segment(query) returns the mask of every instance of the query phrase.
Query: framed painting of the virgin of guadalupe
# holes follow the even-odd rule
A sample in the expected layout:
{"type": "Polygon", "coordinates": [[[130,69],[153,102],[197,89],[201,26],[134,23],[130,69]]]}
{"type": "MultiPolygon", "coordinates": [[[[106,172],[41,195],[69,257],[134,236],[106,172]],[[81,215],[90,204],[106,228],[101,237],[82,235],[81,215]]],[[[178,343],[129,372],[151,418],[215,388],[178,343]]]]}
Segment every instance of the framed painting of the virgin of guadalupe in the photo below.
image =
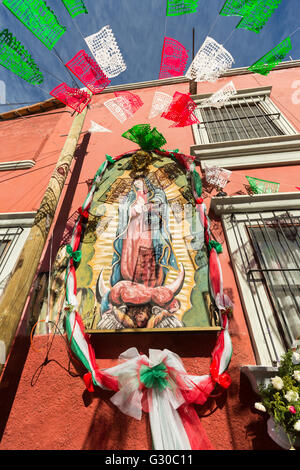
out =
{"type": "MultiPolygon", "coordinates": [[[[194,162],[192,157],[181,154],[177,151],[163,151],[157,146],[149,151],[144,143],[141,149],[116,157],[108,156],[98,173],[86,202],[76,246],[76,251],[80,253],[80,260],[72,259],[68,275],[76,276],[76,293],[68,291],[70,304],[76,303],[86,332],[140,331],[187,330],[219,329],[218,319],[210,291],[208,253],[204,225],[196,209],[195,198],[194,162]]],[[[76,240],[76,226],[72,241],[76,240]]]]}

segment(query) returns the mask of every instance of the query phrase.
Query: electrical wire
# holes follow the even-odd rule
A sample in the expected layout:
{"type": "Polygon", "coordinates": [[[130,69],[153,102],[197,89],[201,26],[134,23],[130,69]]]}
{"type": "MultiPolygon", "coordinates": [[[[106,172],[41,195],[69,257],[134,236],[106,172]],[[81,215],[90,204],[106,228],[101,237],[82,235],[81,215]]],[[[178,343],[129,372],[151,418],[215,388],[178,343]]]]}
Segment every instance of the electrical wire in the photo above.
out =
{"type": "Polygon", "coordinates": [[[220,14],[218,13],[207,34],[207,36],[211,36],[210,35],[216,25],[217,22],[220,16],[220,14]]]}

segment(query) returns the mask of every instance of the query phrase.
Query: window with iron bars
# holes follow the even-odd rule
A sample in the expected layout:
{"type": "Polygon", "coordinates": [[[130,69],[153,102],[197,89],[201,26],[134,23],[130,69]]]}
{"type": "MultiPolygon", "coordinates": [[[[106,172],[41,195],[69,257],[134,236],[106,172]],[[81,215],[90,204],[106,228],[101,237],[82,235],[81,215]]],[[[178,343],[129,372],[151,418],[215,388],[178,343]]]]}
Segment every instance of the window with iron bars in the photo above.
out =
{"type": "Polygon", "coordinates": [[[7,279],[11,270],[11,263],[12,255],[17,245],[21,235],[24,229],[20,227],[13,226],[15,227],[0,227],[0,295],[7,281],[7,279]]]}
{"type": "Polygon", "coordinates": [[[20,212],[0,213],[0,297],[9,280],[12,272],[17,262],[25,242],[29,234],[37,212],[30,212],[20,212]]]}
{"type": "Polygon", "coordinates": [[[236,247],[232,253],[236,274],[249,324],[256,347],[259,343],[258,338],[267,350],[267,356],[269,356],[269,363],[277,364],[282,353],[290,347],[294,340],[300,336],[300,210],[282,212],[276,211],[265,213],[247,213],[231,214],[230,218],[231,240],[231,248],[236,247]]]}
{"type": "Polygon", "coordinates": [[[216,107],[204,105],[202,106],[200,101],[195,113],[201,123],[193,126],[196,143],[201,144],[253,139],[284,135],[294,134],[295,131],[269,97],[265,94],[254,94],[253,96],[245,95],[236,95],[221,107],[216,107]]]}

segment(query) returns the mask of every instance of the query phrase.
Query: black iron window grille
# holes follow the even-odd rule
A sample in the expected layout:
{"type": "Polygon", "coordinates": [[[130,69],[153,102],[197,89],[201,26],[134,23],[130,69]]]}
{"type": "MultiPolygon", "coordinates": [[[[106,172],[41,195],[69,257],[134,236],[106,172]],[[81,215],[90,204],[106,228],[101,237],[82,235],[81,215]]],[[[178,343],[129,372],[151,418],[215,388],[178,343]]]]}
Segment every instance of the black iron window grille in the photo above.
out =
{"type": "Polygon", "coordinates": [[[300,334],[300,216],[295,216],[290,212],[280,213],[275,211],[267,216],[263,213],[252,215],[245,213],[237,218],[235,214],[231,214],[231,222],[235,239],[238,246],[238,257],[241,264],[240,269],[244,274],[251,293],[257,316],[260,320],[263,334],[270,336],[265,341],[269,346],[269,356],[274,358],[274,362],[278,362],[279,358],[274,339],[279,335],[286,350],[300,334]],[[266,329],[264,325],[268,324],[270,318],[264,317],[266,308],[266,295],[262,295],[261,288],[262,284],[273,311],[277,330],[275,332],[273,326],[266,329]],[[246,229],[248,239],[246,243],[242,231],[242,224],[246,229]]]}
{"type": "Polygon", "coordinates": [[[196,125],[201,139],[201,143],[205,143],[203,131],[207,134],[208,141],[212,143],[230,141],[243,140],[283,135],[285,134],[279,123],[281,112],[270,112],[275,110],[268,107],[265,102],[265,95],[257,97],[241,97],[237,99],[232,99],[226,104],[219,108],[208,106],[204,106],[199,109],[201,116],[199,116],[201,123],[196,125]]]}

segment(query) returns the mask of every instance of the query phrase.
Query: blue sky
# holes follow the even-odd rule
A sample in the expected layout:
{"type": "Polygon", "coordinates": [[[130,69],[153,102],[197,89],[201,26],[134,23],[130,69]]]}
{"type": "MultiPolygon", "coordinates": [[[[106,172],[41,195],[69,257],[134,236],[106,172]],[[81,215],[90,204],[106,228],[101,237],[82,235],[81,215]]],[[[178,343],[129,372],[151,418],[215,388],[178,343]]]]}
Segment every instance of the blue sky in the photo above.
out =
{"type": "MultiPolygon", "coordinates": [[[[0,66],[0,80],[4,81],[6,86],[6,103],[29,103],[41,101],[50,98],[49,92],[60,83],[64,81],[71,86],[75,85],[63,64],[72,58],[81,48],[91,53],[82,38],[98,31],[107,24],[111,26],[128,69],[117,77],[111,79],[111,85],[113,85],[158,79],[164,35],[174,38],[183,44],[189,51],[188,67],[192,59],[192,29],[195,28],[195,52],[199,49],[208,34],[217,41],[225,46],[235,59],[234,67],[249,66],[300,26],[300,0],[283,0],[259,35],[251,31],[235,29],[240,17],[225,17],[217,15],[226,0],[199,0],[197,13],[174,17],[166,17],[166,0],[84,0],[90,14],[77,16],[74,20],[70,17],[61,0],[46,0],[47,5],[51,7],[62,25],[66,27],[67,31],[58,42],[55,47],[62,61],[51,51],[49,51],[0,1],[0,29],[8,28],[31,54],[44,76],[44,83],[39,86],[31,85],[0,66]]],[[[294,59],[300,59],[300,29],[292,38],[293,49],[289,55],[294,59]]],[[[0,105],[0,112],[23,106],[19,105],[6,106],[0,105]]],[[[84,86],[77,80],[78,87],[84,86]]]]}

